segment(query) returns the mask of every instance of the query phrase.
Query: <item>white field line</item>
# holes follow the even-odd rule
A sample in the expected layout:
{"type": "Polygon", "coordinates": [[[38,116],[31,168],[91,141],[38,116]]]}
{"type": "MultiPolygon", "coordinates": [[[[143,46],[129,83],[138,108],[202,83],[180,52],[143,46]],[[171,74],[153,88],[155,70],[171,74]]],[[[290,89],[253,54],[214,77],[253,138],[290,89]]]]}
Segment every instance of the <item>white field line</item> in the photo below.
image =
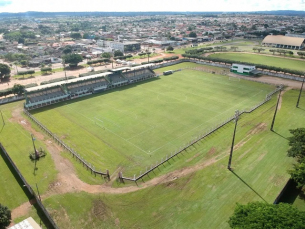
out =
{"type": "Polygon", "coordinates": [[[130,140],[140,135],[141,135],[146,132],[154,129],[156,127],[150,127],[152,128],[148,128],[148,129],[141,132],[127,139],[128,140],[130,140]]]}
{"type": "MultiPolygon", "coordinates": [[[[10,122],[5,122],[5,124],[3,128],[5,128],[6,125],[12,126],[25,136],[28,138],[30,138],[30,135],[28,135],[21,131],[21,130],[20,126],[14,123],[10,122]]],[[[3,113],[3,115],[6,119],[4,120],[9,120],[7,116],[3,113]]]]}
{"type": "Polygon", "coordinates": [[[182,102],[189,104],[194,106],[199,107],[202,109],[212,111],[210,112],[218,113],[218,112],[208,109],[204,107],[198,106],[200,105],[193,104],[189,102],[177,99],[177,98],[172,97],[165,94],[160,93],[158,92],[154,92],[156,91],[145,89],[159,95],[163,95],[179,101],[182,102]]]}
{"type": "Polygon", "coordinates": [[[146,152],[146,151],[134,144],[123,137],[120,136],[109,129],[103,126],[101,126],[97,123],[94,123],[101,128],[102,128],[110,132],[120,138],[132,145],[134,146],[143,152],[147,154],[150,154],[146,152]]]}
{"type": "MultiPolygon", "coordinates": [[[[199,128],[200,127],[204,124],[210,122],[208,121],[212,120],[221,115],[228,112],[229,110],[233,109],[233,108],[246,100],[248,99],[246,99],[240,102],[241,103],[236,104],[232,107],[221,113],[215,116],[207,121],[206,121],[199,125],[186,132],[185,132],[174,139],[168,142],[162,146],[153,151],[152,152],[152,153],[162,148],[173,141],[178,139],[190,132],[194,130],[199,128]]],[[[250,97],[251,98],[255,96],[262,91],[262,90],[260,91],[256,94],[250,97]]],[[[213,125],[217,125],[219,123],[216,123],[213,125]]],[[[229,118],[228,116],[227,118],[229,118]]]]}
{"type": "Polygon", "coordinates": [[[111,123],[120,128],[121,128],[121,126],[116,124],[116,123],[100,115],[96,116],[93,118],[99,121],[103,122],[105,121],[103,121],[96,117],[101,117],[106,120],[106,121],[111,123]]]}
{"type": "MultiPolygon", "coordinates": [[[[81,115],[87,119],[93,122],[93,123],[101,128],[102,128],[110,132],[120,138],[132,145],[139,149],[143,152],[147,154],[151,154],[149,153],[148,153],[144,150],[133,143],[129,141],[123,137],[119,135],[107,128],[103,126],[97,124],[96,121],[95,121],[92,119],[84,115],[77,111],[75,112],[81,115]]],[[[71,109],[74,111],[76,111],[73,108],[69,107],[71,109]]],[[[104,121],[98,120],[99,122],[103,122],[104,121]]]]}

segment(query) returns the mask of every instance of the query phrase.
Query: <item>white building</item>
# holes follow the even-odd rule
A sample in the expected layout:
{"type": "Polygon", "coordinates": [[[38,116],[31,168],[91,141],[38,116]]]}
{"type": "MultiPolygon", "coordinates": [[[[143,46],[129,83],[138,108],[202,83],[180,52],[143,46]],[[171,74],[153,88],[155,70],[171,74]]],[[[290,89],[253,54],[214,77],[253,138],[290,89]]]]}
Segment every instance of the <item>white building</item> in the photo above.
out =
{"type": "Polygon", "coordinates": [[[252,72],[257,68],[254,66],[247,65],[237,64],[232,64],[232,66],[230,70],[232,72],[240,74],[248,75],[252,75],[253,74],[252,72]]]}

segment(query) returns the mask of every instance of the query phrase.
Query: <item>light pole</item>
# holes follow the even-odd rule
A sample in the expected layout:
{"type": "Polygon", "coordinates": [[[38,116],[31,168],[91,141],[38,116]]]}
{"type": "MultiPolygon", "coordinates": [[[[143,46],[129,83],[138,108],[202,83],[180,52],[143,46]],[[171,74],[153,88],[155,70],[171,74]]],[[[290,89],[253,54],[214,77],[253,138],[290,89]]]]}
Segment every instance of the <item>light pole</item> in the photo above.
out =
{"type": "Polygon", "coordinates": [[[66,72],[65,65],[65,61],[63,59],[63,63],[62,63],[64,68],[65,78],[67,80],[66,72]]]}
{"type": "Polygon", "coordinates": [[[305,76],[303,76],[303,80],[301,86],[300,91],[297,102],[296,106],[298,109],[300,99],[301,97],[303,86],[305,80],[305,76]]]}
{"type": "Polygon", "coordinates": [[[240,115],[238,110],[236,110],[235,113],[235,125],[233,135],[231,147],[229,159],[228,163],[228,167],[227,167],[230,171],[231,169],[231,163],[233,154],[234,144],[236,132],[237,124],[239,118],[239,114],[240,115]]]}
{"type": "Polygon", "coordinates": [[[274,114],[271,126],[270,130],[273,131],[273,128],[276,116],[278,108],[280,98],[282,90],[282,89],[281,87],[280,91],[277,101],[277,102],[274,114]]]}

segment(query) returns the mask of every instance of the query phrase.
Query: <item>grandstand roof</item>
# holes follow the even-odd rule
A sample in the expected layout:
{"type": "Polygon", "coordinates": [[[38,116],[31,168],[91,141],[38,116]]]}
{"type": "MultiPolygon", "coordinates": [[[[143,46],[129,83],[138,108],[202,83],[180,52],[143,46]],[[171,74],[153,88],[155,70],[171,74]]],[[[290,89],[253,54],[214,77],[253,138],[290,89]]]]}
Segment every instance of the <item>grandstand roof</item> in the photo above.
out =
{"type": "Polygon", "coordinates": [[[73,83],[78,82],[85,81],[83,80],[88,80],[96,78],[104,77],[113,73],[109,72],[104,72],[106,73],[101,73],[93,75],[82,77],[80,77],[63,81],[38,86],[25,89],[27,93],[28,92],[32,92],[49,88],[62,85],[65,84],[73,83]]]}
{"type": "Polygon", "coordinates": [[[133,70],[145,68],[150,67],[155,65],[153,64],[146,64],[144,65],[136,66],[131,68],[131,70],[133,70]]]}
{"type": "Polygon", "coordinates": [[[120,67],[122,68],[110,69],[110,71],[115,72],[120,71],[129,70],[132,68],[128,67],[120,67]]]}
{"type": "Polygon", "coordinates": [[[289,37],[281,35],[267,35],[262,42],[263,43],[279,44],[282,45],[299,46],[301,46],[304,41],[304,38],[294,37],[289,37]]]}

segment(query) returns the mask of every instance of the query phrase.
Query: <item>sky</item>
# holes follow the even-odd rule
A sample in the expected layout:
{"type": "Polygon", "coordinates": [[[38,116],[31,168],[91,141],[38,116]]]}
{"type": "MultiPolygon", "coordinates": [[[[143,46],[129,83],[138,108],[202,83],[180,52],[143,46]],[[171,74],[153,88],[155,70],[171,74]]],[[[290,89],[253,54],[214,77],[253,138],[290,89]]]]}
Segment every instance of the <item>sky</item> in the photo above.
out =
{"type": "Polygon", "coordinates": [[[55,12],[88,12],[96,11],[105,12],[109,11],[114,12],[141,11],[202,11],[221,11],[225,12],[238,11],[255,11],[278,10],[301,10],[305,11],[305,0],[108,0],[110,1],[102,0],[0,0],[0,12],[21,12],[32,11],[55,12]]]}

